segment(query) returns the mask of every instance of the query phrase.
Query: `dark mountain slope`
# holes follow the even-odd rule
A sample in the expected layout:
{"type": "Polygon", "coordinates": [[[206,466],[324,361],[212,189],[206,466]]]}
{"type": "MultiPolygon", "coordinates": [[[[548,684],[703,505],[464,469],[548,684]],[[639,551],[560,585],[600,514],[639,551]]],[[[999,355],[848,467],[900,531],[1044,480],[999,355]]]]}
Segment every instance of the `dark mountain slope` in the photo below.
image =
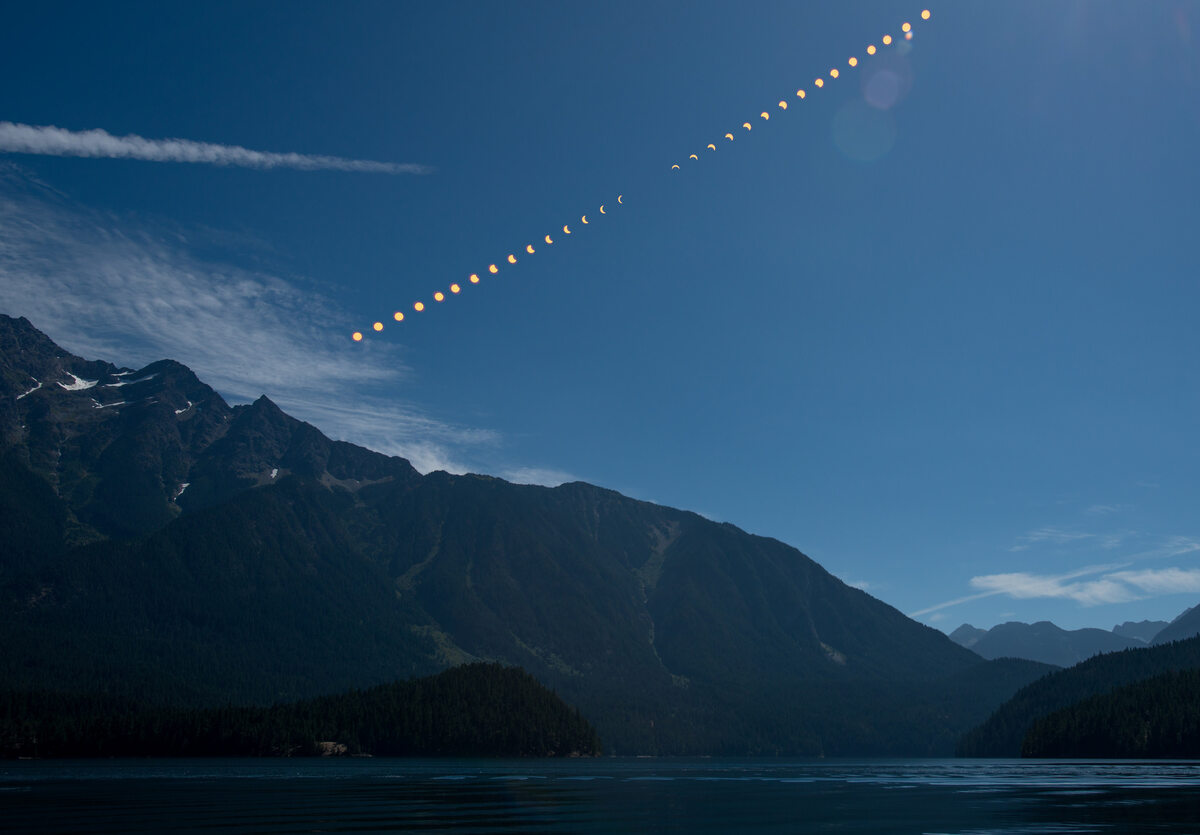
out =
{"type": "Polygon", "coordinates": [[[1145,620],[1138,622],[1127,621],[1112,628],[1114,634],[1135,639],[1147,644],[1151,643],[1157,634],[1169,624],[1165,621],[1156,621],[1145,620]]]}
{"type": "Polygon", "coordinates": [[[1183,612],[1168,625],[1155,635],[1151,643],[1155,645],[1167,644],[1173,641],[1188,639],[1200,634],[1200,604],[1183,612]]]}
{"type": "Polygon", "coordinates": [[[1166,672],[1200,668],[1200,637],[1161,646],[1128,650],[1097,656],[1068,669],[1050,674],[1021,689],[981,725],[963,736],[958,747],[958,755],[984,757],[1012,757],[1020,755],[1022,740],[1037,719],[1091,697],[1109,693],[1115,688],[1149,678],[1166,672]]]}
{"type": "Polygon", "coordinates": [[[33,387],[33,372],[65,378],[10,403],[0,498],[19,512],[29,495],[30,523],[4,522],[22,537],[24,556],[3,558],[0,676],[16,688],[106,691],[176,705],[302,697],[419,674],[478,659],[523,666],[577,705],[598,725],[611,750],[647,752],[944,752],[949,739],[1038,672],[1036,666],[996,674],[979,657],[861,591],[846,586],[793,547],[582,483],[552,489],[516,485],[485,476],[418,475],[407,462],[334,441],[263,399],[232,409],[179,364],[159,362],[133,374],[67,356],[23,321],[0,317],[0,344],[25,344],[0,364],[13,392],[33,387]],[[947,702],[940,689],[954,676],[994,680],[998,689],[947,702]],[[941,735],[928,731],[935,715],[941,735]]]}

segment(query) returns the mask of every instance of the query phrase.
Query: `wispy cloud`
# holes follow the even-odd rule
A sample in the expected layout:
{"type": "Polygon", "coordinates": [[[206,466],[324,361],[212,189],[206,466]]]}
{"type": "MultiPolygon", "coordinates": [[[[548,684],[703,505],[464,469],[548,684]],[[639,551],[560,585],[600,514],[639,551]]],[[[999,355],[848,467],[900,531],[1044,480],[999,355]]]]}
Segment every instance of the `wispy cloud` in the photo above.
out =
{"type": "Polygon", "coordinates": [[[351,324],[335,302],[318,292],[272,274],[205,260],[192,254],[176,237],[72,206],[26,179],[0,168],[0,312],[25,316],[71,352],[135,367],[165,357],[181,360],[231,400],[246,401],[265,393],[287,411],[314,424],[329,435],[410,459],[419,470],[466,471],[469,459],[496,446],[499,439],[494,432],[435,419],[392,395],[411,373],[398,346],[379,341],[350,348],[344,337],[351,324]]]}
{"type": "Polygon", "coordinates": [[[554,487],[562,484],[581,480],[576,476],[567,472],[550,468],[528,467],[518,467],[500,471],[499,476],[514,483],[554,487]]]}
{"type": "Polygon", "coordinates": [[[1194,593],[1200,591],[1200,568],[1184,568],[1174,567],[1155,569],[1127,570],[1130,563],[1153,559],[1172,558],[1200,552],[1200,541],[1187,536],[1171,536],[1163,539],[1156,546],[1125,557],[1123,563],[1088,566],[1068,573],[1053,575],[1018,572],[973,576],[968,584],[978,592],[930,606],[910,614],[915,617],[988,597],[1002,595],[1014,599],[1052,598],[1072,600],[1084,606],[1123,602],[1178,593],[1194,593]]]}
{"type": "Polygon", "coordinates": [[[1054,527],[1044,527],[1029,532],[1018,538],[1018,542],[1008,549],[1013,552],[1024,551],[1032,546],[1042,544],[1063,545],[1084,540],[1092,539],[1095,535],[1091,533],[1069,531],[1054,527]]]}
{"type": "Polygon", "coordinates": [[[1101,516],[1124,512],[1129,510],[1131,506],[1124,504],[1093,504],[1084,511],[1085,515],[1092,516],[1101,516]]]}
{"type": "Polygon", "coordinates": [[[1067,581],[1072,577],[1080,574],[1057,576],[1038,575],[1022,572],[979,576],[971,578],[970,585],[990,593],[1002,594],[1015,599],[1050,598],[1070,599],[1087,606],[1103,603],[1117,603],[1136,599],[1139,595],[1111,574],[1094,580],[1080,581],[1067,581]]]}
{"type": "Polygon", "coordinates": [[[0,121],[0,152],[79,157],[132,159],[160,162],[198,163],[263,169],[284,168],[304,170],[328,170],[396,174],[423,174],[432,171],[429,167],[419,164],[350,159],[335,156],[251,150],[237,145],[226,145],[182,139],[149,139],[136,135],[115,136],[101,129],[73,131],[53,126],[36,126],[0,121]]]}

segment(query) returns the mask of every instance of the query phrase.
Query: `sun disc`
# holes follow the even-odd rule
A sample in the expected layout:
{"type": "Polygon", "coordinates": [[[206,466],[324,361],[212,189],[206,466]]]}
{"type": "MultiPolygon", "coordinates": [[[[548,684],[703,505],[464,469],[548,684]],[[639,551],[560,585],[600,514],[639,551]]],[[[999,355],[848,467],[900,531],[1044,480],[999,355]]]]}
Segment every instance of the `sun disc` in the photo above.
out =
{"type": "Polygon", "coordinates": [[[450,289],[452,293],[456,294],[460,293],[461,289],[460,285],[455,283],[450,285],[450,289]]]}
{"type": "Polygon", "coordinates": [[[393,316],[394,320],[398,322],[403,321],[404,317],[403,313],[399,311],[396,311],[393,316]]]}
{"type": "Polygon", "coordinates": [[[375,331],[378,332],[382,331],[384,326],[382,322],[377,321],[372,326],[375,331]]]}
{"type": "Polygon", "coordinates": [[[526,248],[526,252],[529,254],[533,254],[535,251],[534,247],[530,243],[526,248]]]}
{"type": "Polygon", "coordinates": [[[436,291],[434,296],[435,301],[440,302],[444,301],[445,295],[441,291],[436,291]]]}
{"type": "Polygon", "coordinates": [[[357,342],[363,341],[363,334],[357,331],[352,334],[352,339],[357,342]]]}
{"type": "Polygon", "coordinates": [[[414,309],[418,312],[424,311],[425,306],[423,302],[417,301],[414,305],[414,309]]]}
{"type": "Polygon", "coordinates": [[[929,20],[931,16],[930,10],[926,9],[921,12],[921,16],[923,20],[929,20]]]}
{"type": "Polygon", "coordinates": [[[495,264],[491,264],[488,268],[489,273],[494,274],[498,273],[498,268],[495,264]]]}
{"type": "Polygon", "coordinates": [[[469,277],[470,282],[476,284],[480,281],[478,274],[472,273],[469,277]]]}

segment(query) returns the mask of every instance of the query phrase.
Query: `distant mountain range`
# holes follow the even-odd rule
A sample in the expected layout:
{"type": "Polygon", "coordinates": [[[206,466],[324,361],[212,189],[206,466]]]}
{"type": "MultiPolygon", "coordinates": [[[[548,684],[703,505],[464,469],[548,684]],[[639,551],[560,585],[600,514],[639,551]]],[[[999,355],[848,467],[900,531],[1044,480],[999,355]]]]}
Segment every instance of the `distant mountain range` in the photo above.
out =
{"type": "Polygon", "coordinates": [[[597,728],[609,753],[941,754],[1017,689],[1051,669],[1031,661],[988,661],[867,594],[844,584],[796,549],[774,540],[580,482],[548,490],[479,475],[419,474],[407,461],[329,439],[265,398],[233,408],[185,366],[167,359],[136,370],[72,356],[23,319],[0,316],[0,569],[0,684],[6,689],[96,693],[169,707],[292,700],[421,675],[481,659],[522,667],[579,709],[597,728]]]}
{"type": "Polygon", "coordinates": [[[1005,657],[1029,659],[1061,667],[1069,667],[1097,654],[1190,638],[1200,633],[1200,605],[1186,611],[1171,622],[1157,621],[1126,622],[1115,626],[1111,631],[1093,628],[1064,630],[1048,621],[1033,623],[1007,622],[985,631],[964,623],[948,636],[957,643],[988,659],[1005,657]]]}

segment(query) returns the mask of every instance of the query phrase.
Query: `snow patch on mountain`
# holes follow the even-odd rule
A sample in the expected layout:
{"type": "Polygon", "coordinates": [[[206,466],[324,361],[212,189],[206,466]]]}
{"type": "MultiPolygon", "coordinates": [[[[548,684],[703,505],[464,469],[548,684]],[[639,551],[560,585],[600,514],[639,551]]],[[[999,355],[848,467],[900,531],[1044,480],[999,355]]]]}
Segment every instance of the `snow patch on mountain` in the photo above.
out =
{"type": "Polygon", "coordinates": [[[122,380],[114,383],[105,384],[105,387],[118,387],[137,384],[143,382],[153,379],[159,375],[155,374],[151,374],[151,375],[133,380],[126,381],[122,380]]]}
{"type": "Polygon", "coordinates": [[[42,387],[42,383],[35,378],[32,378],[36,384],[33,388],[31,388],[22,394],[18,395],[16,399],[19,400],[29,395],[36,391],[42,387]]]}
{"type": "Polygon", "coordinates": [[[97,385],[98,380],[86,380],[82,379],[70,372],[65,372],[75,381],[70,384],[58,383],[64,389],[70,391],[77,391],[89,389],[97,385]]]}

